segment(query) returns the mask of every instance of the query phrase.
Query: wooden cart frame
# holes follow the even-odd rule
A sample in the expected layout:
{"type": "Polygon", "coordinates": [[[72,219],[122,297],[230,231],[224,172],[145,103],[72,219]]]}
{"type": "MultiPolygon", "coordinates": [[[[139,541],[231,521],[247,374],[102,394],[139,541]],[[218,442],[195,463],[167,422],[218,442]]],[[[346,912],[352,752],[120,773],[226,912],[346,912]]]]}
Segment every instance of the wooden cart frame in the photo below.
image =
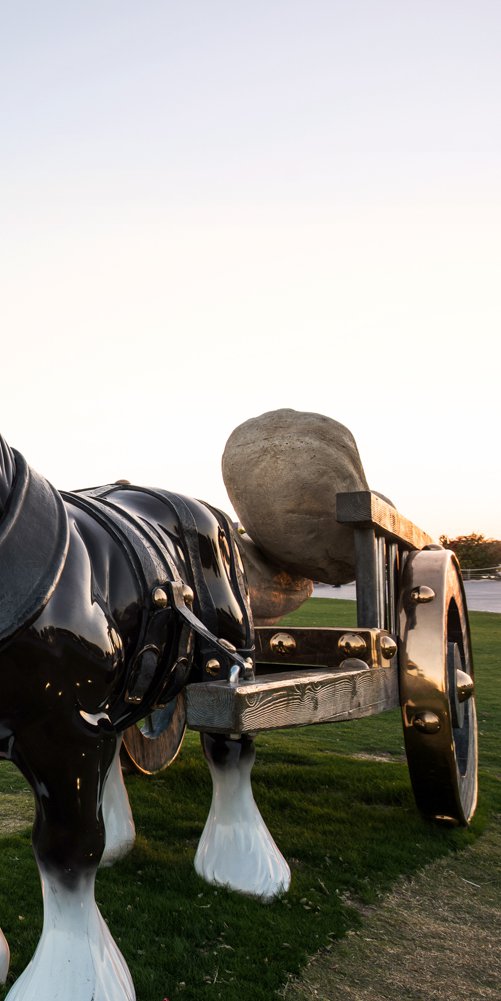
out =
{"type": "Polygon", "coordinates": [[[256,631],[256,657],[258,668],[255,679],[189,685],[186,690],[188,727],[205,733],[230,734],[235,738],[271,729],[358,718],[401,706],[407,757],[416,801],[422,813],[434,819],[467,825],[475,809],[477,793],[477,744],[471,644],[465,597],[459,565],[454,554],[440,546],[377,495],[367,492],[337,494],[337,521],[353,526],[356,561],[357,629],[260,627],[256,631]]]}
{"type": "Polygon", "coordinates": [[[336,501],[337,520],[353,529],[356,569],[357,628],[257,627],[256,632],[256,673],[244,677],[236,663],[226,679],[189,684],[172,707],[155,711],[141,726],[123,735],[127,751],[138,769],[150,773],[167,766],[179,750],[186,725],[199,733],[213,783],[212,806],[194,859],[197,872],[208,881],[268,899],[289,888],[290,870],[259,813],[251,789],[251,772],[255,757],[254,737],[263,731],[360,718],[401,706],[406,754],[417,807],[430,820],[467,826],[474,813],[477,797],[477,736],[471,644],[465,596],[456,555],[437,544],[378,495],[368,492],[337,494],[336,501]]]}

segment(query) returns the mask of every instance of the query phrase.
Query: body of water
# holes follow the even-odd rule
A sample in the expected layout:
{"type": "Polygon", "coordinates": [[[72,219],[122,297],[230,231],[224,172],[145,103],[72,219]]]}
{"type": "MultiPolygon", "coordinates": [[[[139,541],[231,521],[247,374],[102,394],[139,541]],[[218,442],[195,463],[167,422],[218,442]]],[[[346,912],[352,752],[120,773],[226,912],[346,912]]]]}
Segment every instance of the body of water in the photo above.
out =
{"type": "MultiPolygon", "coordinates": [[[[487,611],[501,613],[501,581],[495,580],[480,580],[476,581],[464,581],[468,609],[476,611],[487,611]]],[[[316,584],[314,590],[314,596],[338,599],[356,600],[355,582],[335,588],[324,584],[316,584]]]]}

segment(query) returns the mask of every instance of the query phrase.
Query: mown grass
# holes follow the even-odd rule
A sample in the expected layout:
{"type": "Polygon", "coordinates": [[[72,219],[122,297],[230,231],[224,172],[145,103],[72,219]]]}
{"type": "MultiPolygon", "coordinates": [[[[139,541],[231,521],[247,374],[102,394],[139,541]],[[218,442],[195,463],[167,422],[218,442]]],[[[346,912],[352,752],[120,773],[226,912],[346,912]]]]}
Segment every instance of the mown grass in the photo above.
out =
{"type": "MultiPolygon", "coordinates": [[[[130,966],[139,1001],[220,999],[224,1001],[269,1001],[312,952],[360,923],[359,909],[378,900],[400,877],[409,877],[432,860],[461,850],[479,835],[495,814],[501,814],[500,760],[497,740],[501,718],[501,687],[499,683],[500,615],[473,612],[471,618],[476,659],[481,761],[481,793],[478,811],[470,831],[435,827],[423,821],[415,809],[405,761],[399,712],[394,711],[365,720],[272,733],[257,739],[258,756],[253,775],[254,795],[270,830],[293,870],[292,886],[287,896],[268,905],[204,884],[193,871],[193,857],[209,808],[212,789],[196,735],[189,733],[174,767],[151,779],[132,775],[126,780],[139,834],[132,854],[115,868],[99,872],[96,895],[103,913],[130,966]],[[373,755],[384,755],[389,761],[374,761],[373,755]]],[[[28,830],[1,839],[0,866],[1,922],[12,949],[11,983],[30,959],[41,928],[41,901],[28,830]]],[[[348,626],[355,625],[355,603],[315,598],[287,621],[348,626]]],[[[0,791],[26,796],[24,783],[5,763],[0,769],[0,791]]]]}

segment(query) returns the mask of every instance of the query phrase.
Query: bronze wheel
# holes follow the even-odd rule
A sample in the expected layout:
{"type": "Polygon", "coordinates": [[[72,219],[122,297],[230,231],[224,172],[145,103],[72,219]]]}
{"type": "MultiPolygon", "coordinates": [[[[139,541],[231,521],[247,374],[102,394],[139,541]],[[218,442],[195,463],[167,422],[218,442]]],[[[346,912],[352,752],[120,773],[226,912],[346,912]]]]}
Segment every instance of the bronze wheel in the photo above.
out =
{"type": "Polygon", "coordinates": [[[474,814],[477,798],[477,732],[471,644],[465,595],[458,562],[452,551],[437,549],[409,553],[403,571],[399,606],[400,676],[400,693],[407,758],[415,799],[422,813],[431,819],[466,825],[474,814]]]}
{"type": "Polygon", "coordinates": [[[186,716],[184,692],[182,692],[164,708],[155,710],[137,724],[130,727],[123,733],[122,758],[125,766],[145,774],[154,774],[168,767],[175,759],[180,750],[186,729],[186,716]]]}

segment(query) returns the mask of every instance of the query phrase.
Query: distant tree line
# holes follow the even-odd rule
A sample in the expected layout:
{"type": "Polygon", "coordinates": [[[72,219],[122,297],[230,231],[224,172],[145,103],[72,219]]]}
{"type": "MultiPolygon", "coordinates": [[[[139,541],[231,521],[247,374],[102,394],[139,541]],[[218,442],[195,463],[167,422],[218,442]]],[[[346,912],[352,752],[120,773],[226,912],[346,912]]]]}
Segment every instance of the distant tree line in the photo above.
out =
{"type": "Polygon", "coordinates": [[[471,534],[451,539],[444,535],[440,537],[440,542],[445,548],[453,550],[456,554],[463,569],[479,569],[497,567],[501,566],[501,541],[497,540],[487,539],[481,534],[471,534]]]}

